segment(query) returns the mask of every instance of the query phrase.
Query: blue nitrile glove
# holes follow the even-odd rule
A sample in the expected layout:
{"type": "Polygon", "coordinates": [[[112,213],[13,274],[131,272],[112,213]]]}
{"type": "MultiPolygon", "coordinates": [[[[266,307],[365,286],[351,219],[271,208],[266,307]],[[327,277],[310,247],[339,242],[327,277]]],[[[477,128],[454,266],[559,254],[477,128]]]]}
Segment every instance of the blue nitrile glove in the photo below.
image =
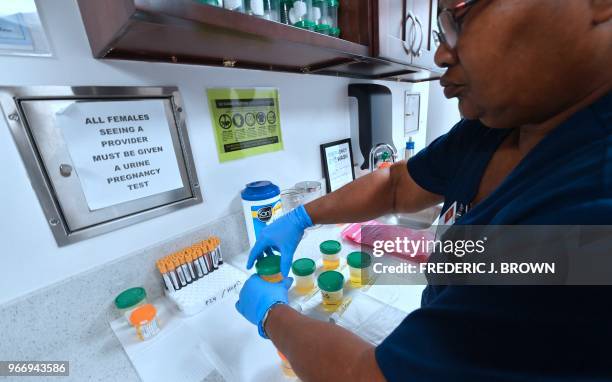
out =
{"type": "Polygon", "coordinates": [[[257,259],[263,256],[265,252],[270,254],[271,249],[281,253],[281,273],[285,278],[288,274],[292,264],[292,260],[296,249],[303,236],[305,229],[313,225],[312,221],[302,204],[296,208],[262,229],[256,242],[250,253],[247,264],[247,269],[251,269],[257,259]]]}
{"type": "Polygon", "coordinates": [[[242,315],[249,321],[257,326],[261,337],[268,339],[263,329],[263,319],[270,308],[277,303],[288,304],[288,290],[293,282],[293,278],[285,278],[282,282],[274,283],[267,282],[257,275],[252,275],[245,283],[240,292],[239,299],[235,305],[238,312],[242,315]]]}

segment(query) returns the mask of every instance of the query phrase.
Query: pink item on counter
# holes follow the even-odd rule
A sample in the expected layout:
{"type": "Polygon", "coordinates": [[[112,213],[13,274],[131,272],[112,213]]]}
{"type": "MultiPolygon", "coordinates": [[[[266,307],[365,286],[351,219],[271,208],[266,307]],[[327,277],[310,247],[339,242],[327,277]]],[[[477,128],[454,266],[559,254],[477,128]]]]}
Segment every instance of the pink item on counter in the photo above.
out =
{"type": "MultiPolygon", "coordinates": [[[[397,226],[385,225],[375,220],[362,223],[354,223],[350,224],[341,232],[341,236],[345,239],[352,241],[358,244],[366,245],[370,247],[374,247],[374,242],[378,240],[394,240],[397,238],[404,238],[416,244],[435,239],[435,234],[428,230],[414,230],[409,228],[397,226]],[[361,228],[364,226],[372,227],[370,233],[366,238],[362,237],[361,228]]],[[[427,262],[430,253],[426,252],[425,245],[420,245],[419,249],[409,255],[402,253],[391,253],[395,256],[418,262],[427,262]]]]}

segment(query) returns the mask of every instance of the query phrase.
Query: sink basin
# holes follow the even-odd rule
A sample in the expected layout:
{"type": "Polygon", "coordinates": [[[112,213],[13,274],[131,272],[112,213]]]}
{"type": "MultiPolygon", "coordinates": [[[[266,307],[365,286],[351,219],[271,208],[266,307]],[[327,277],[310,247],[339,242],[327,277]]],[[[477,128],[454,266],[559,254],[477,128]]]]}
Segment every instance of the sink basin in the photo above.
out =
{"type": "Polygon", "coordinates": [[[380,223],[388,225],[394,225],[414,229],[420,230],[429,228],[440,214],[441,206],[438,205],[421,211],[416,213],[395,213],[386,215],[376,219],[380,223]]]}

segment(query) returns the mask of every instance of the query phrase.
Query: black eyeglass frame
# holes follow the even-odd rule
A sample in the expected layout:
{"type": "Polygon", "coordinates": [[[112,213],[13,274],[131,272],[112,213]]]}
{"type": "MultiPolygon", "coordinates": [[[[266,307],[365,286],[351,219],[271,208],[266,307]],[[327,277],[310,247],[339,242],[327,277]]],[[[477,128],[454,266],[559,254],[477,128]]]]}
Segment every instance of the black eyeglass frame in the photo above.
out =
{"type": "Polygon", "coordinates": [[[460,30],[460,26],[455,16],[455,12],[472,6],[480,0],[465,0],[454,6],[449,8],[442,8],[439,13],[437,19],[438,27],[439,31],[434,31],[435,42],[437,46],[441,43],[444,43],[453,50],[455,48],[460,30]],[[453,41],[449,41],[448,36],[450,32],[443,27],[444,23],[441,17],[446,17],[451,23],[455,37],[453,41]]]}

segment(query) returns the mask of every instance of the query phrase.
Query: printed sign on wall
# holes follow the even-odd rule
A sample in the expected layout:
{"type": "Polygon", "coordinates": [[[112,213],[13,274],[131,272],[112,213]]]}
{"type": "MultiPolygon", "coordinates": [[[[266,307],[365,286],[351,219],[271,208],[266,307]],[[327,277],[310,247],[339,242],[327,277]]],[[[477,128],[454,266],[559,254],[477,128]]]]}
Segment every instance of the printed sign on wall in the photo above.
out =
{"type": "Polygon", "coordinates": [[[208,89],[207,91],[212,122],[220,162],[238,159],[264,153],[283,150],[283,146],[280,122],[280,118],[278,89],[261,88],[241,89],[227,88],[223,89],[208,89]]]}
{"type": "Polygon", "coordinates": [[[27,27],[23,21],[23,16],[20,14],[16,14],[12,15],[0,16],[0,49],[15,49],[32,51],[34,48],[29,29],[27,27]]]}
{"type": "Polygon", "coordinates": [[[142,100],[76,102],[56,113],[56,124],[60,127],[69,151],[76,172],[79,178],[90,210],[95,210],[169,191],[183,187],[163,100],[142,100]]]}
{"type": "Polygon", "coordinates": [[[39,16],[35,0],[4,0],[0,2],[0,54],[35,56],[51,56],[50,48],[45,31],[39,16]]]}
{"type": "Polygon", "coordinates": [[[334,191],[353,181],[355,178],[353,163],[352,148],[350,138],[341,140],[321,145],[321,153],[323,164],[324,175],[326,179],[326,188],[328,193],[334,191]]]}

